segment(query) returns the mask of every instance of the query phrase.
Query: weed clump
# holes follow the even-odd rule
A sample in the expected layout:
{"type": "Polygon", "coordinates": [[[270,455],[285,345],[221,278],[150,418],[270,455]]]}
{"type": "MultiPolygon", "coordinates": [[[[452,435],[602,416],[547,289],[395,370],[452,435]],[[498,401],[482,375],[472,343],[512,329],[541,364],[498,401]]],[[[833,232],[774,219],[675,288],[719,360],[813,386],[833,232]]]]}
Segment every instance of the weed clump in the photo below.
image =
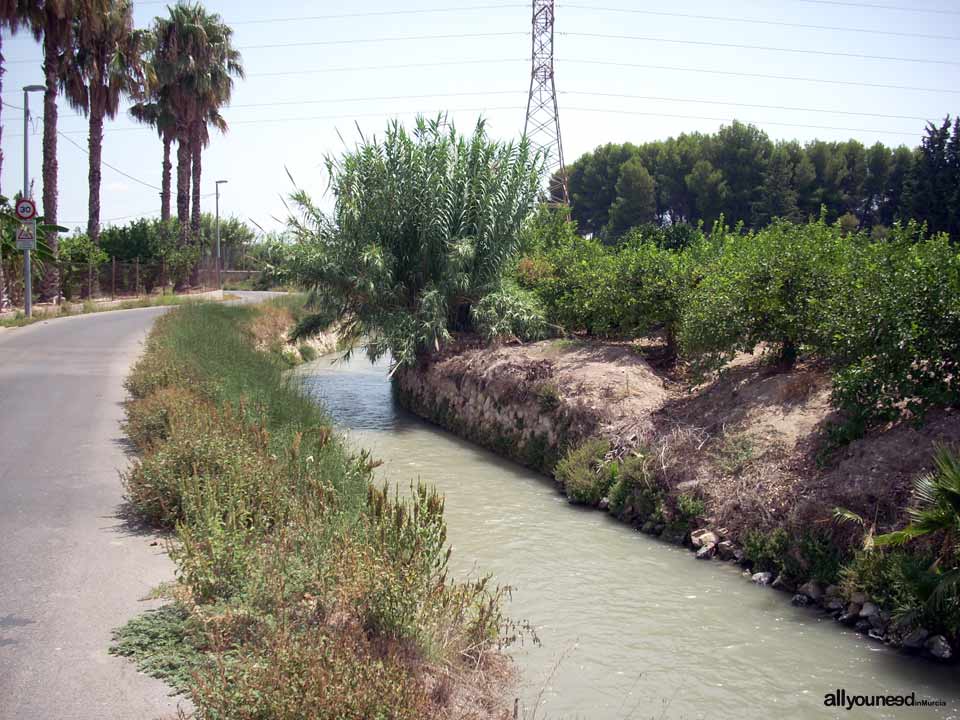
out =
{"type": "Polygon", "coordinates": [[[572,503],[596,506],[606,494],[615,478],[609,467],[603,464],[604,457],[610,450],[610,443],[603,439],[592,439],[571,450],[557,464],[554,476],[564,489],[568,498],[572,503]]]}

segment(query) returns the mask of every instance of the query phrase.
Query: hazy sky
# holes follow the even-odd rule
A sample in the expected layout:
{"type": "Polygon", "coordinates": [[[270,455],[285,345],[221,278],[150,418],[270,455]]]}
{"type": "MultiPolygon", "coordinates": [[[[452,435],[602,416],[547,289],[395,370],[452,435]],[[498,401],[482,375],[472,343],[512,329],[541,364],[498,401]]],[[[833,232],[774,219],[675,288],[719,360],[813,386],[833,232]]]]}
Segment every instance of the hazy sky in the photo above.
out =
{"type": "MultiPolygon", "coordinates": [[[[557,4],[556,75],[567,162],[601,143],[661,139],[687,131],[710,132],[734,118],[756,123],[774,138],[858,139],[865,143],[918,144],[925,122],[960,112],[960,4],[947,0],[850,0],[650,0],[583,0],[557,4]]],[[[206,4],[233,25],[248,77],[237,84],[232,105],[223,114],[232,127],[226,136],[215,136],[204,158],[203,193],[212,195],[215,179],[228,179],[221,200],[221,213],[252,219],[269,230],[287,215],[281,197],[292,189],[285,167],[300,185],[320,196],[326,188],[323,155],[339,152],[356,138],[355,120],[365,133],[380,133],[391,116],[409,122],[415,114],[449,110],[459,127],[468,131],[480,113],[487,117],[493,135],[506,138],[522,133],[530,70],[530,3],[471,0],[356,3],[234,0],[213,0],[206,4]]],[[[161,144],[152,130],[135,124],[124,110],[105,132],[103,160],[147,185],[103,167],[102,217],[106,223],[125,223],[129,217],[159,214],[161,144]]],[[[86,224],[87,190],[86,121],[61,101],[60,129],[80,148],[60,138],[60,222],[71,227],[86,224]]],[[[4,102],[21,107],[23,84],[42,83],[41,48],[24,33],[5,41],[4,102]]],[[[22,112],[4,106],[2,193],[12,195],[22,184],[22,112]]],[[[35,117],[30,137],[32,171],[40,197],[41,93],[30,97],[35,117]]],[[[167,3],[135,1],[137,26],[147,26],[167,3]]]]}

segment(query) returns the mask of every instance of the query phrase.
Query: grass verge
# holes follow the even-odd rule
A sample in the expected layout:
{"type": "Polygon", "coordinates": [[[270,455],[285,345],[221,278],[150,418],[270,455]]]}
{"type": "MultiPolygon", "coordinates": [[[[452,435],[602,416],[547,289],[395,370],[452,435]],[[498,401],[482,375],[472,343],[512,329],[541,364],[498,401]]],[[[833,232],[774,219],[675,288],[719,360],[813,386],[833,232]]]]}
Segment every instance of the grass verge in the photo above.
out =
{"type": "Polygon", "coordinates": [[[408,497],[371,484],[373,462],[367,454],[352,455],[335,435],[323,410],[285,377],[282,357],[256,347],[275,307],[239,307],[208,304],[182,307],[156,321],[144,354],[128,378],[127,432],[142,454],[123,479],[131,505],[147,521],[172,531],[168,549],[177,566],[177,585],[168,591],[174,602],[166,609],[137,619],[118,631],[113,652],[131,657],[143,670],[165,678],[189,695],[201,719],[498,717],[509,667],[499,649],[508,628],[501,612],[502,591],[483,579],[462,583],[450,581],[442,498],[424,486],[413,487],[408,497]]]}
{"type": "Polygon", "coordinates": [[[198,303],[221,302],[236,299],[237,296],[226,294],[221,298],[211,298],[193,295],[162,294],[145,296],[134,299],[117,302],[100,303],[88,300],[82,303],[64,303],[51,310],[40,310],[27,317],[20,309],[8,317],[0,317],[0,327],[13,328],[22,327],[35,323],[62,317],[111,311],[163,306],[173,306],[198,303]]]}

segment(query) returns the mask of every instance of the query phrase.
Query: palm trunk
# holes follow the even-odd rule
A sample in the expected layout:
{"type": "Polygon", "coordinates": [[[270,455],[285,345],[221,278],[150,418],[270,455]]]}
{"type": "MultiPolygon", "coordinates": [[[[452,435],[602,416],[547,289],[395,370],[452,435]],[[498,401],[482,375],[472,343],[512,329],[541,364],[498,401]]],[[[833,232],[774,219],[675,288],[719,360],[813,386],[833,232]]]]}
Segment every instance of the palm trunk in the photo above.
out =
{"type": "Polygon", "coordinates": [[[178,136],[177,165],[177,209],[179,225],[179,245],[184,246],[188,243],[189,227],[189,202],[190,180],[190,155],[189,140],[185,132],[178,136]]]}
{"type": "Polygon", "coordinates": [[[200,246],[201,242],[200,230],[201,226],[201,210],[200,205],[201,195],[202,149],[199,132],[195,129],[191,136],[192,174],[192,200],[191,233],[194,243],[200,246]]]}
{"type": "MultiPolygon", "coordinates": [[[[2,242],[0,242],[0,311],[9,310],[11,305],[7,291],[3,265],[2,242]]],[[[4,60],[2,52],[2,33],[0,33],[0,94],[2,94],[2,79],[5,71],[3,65],[4,60]]],[[[2,149],[2,143],[0,143],[0,171],[2,171],[3,154],[2,149]]],[[[0,140],[2,140],[2,118],[0,118],[0,140]]],[[[2,103],[0,103],[0,113],[2,113],[2,103]]]]}
{"type": "Polygon", "coordinates": [[[100,89],[92,91],[90,101],[89,132],[89,159],[88,180],[89,186],[88,209],[88,224],[87,233],[90,240],[95,244],[99,245],[100,225],[100,209],[101,171],[104,114],[104,109],[100,89]]]}
{"type": "MultiPolygon", "coordinates": [[[[59,54],[56,42],[52,33],[46,33],[44,39],[44,65],[45,79],[43,143],[42,152],[43,202],[44,224],[56,226],[57,222],[58,181],[57,130],[58,115],[56,102],[58,83],[57,63],[59,54]]],[[[41,299],[48,301],[56,301],[59,297],[59,273],[56,261],[58,253],[58,239],[55,231],[46,235],[45,240],[54,256],[54,261],[46,263],[41,286],[41,299]]],[[[56,19],[47,18],[55,23],[56,19]]]]}
{"type": "Polygon", "coordinates": [[[164,134],[163,143],[163,152],[161,196],[161,222],[167,222],[170,218],[171,186],[172,163],[170,158],[171,152],[172,138],[164,134]]]}

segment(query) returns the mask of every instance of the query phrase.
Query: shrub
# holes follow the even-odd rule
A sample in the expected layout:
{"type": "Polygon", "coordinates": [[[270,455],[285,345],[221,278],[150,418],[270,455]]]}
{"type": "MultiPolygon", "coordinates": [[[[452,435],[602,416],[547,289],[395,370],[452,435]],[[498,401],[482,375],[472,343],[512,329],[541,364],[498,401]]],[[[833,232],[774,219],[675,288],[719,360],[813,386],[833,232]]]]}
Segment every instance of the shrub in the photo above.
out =
{"type": "Polygon", "coordinates": [[[675,520],[679,523],[687,527],[692,526],[698,519],[702,517],[705,511],[705,504],[703,500],[692,495],[684,493],[679,495],[676,500],[676,516],[675,520]]]}
{"type": "Polygon", "coordinates": [[[569,451],[557,464],[554,476],[564,489],[568,498],[574,503],[596,506],[605,495],[611,486],[611,474],[609,468],[603,465],[603,459],[610,448],[609,441],[597,438],[586,441],[579,446],[569,451]]]}
{"type": "Polygon", "coordinates": [[[196,412],[197,406],[205,402],[193,392],[177,386],[162,388],[139,399],[131,401],[126,408],[126,420],[122,429],[139,451],[148,451],[156,443],[167,439],[175,422],[189,412],[196,412]]]}
{"type": "Polygon", "coordinates": [[[487,341],[506,339],[517,339],[525,341],[539,340],[548,336],[548,329],[543,309],[537,297],[533,293],[514,286],[507,285],[484,296],[472,309],[474,326],[487,341]]]}
{"type": "Polygon", "coordinates": [[[851,424],[862,427],[898,417],[905,412],[918,417],[931,407],[960,405],[960,254],[944,234],[927,239],[922,229],[913,223],[894,227],[888,241],[860,245],[852,249],[842,268],[842,276],[824,302],[823,332],[827,354],[837,367],[833,392],[834,403],[847,413],[851,424]]]}
{"type": "Polygon", "coordinates": [[[664,494],[662,490],[648,471],[646,458],[642,456],[634,456],[625,460],[619,467],[617,480],[609,492],[610,512],[617,517],[629,522],[644,522],[648,520],[659,522],[663,520],[664,494]]]}
{"type": "Polygon", "coordinates": [[[743,539],[743,546],[745,557],[751,561],[755,572],[771,572],[775,574],[786,572],[793,576],[797,576],[797,569],[795,563],[789,555],[790,547],[789,537],[783,528],[778,528],[769,533],[759,530],[751,530],[746,532],[743,539]]]}
{"type": "Polygon", "coordinates": [[[739,352],[752,352],[759,343],[768,343],[785,365],[792,365],[803,345],[818,344],[821,330],[820,313],[825,302],[834,292],[837,268],[851,241],[844,241],[837,226],[828,226],[822,219],[816,223],[797,225],[779,220],[766,229],[746,235],[728,234],[724,240],[719,256],[705,267],[703,278],[690,295],[682,320],[681,344],[685,352],[698,357],[702,364],[715,367],[723,364],[739,352]]]}

